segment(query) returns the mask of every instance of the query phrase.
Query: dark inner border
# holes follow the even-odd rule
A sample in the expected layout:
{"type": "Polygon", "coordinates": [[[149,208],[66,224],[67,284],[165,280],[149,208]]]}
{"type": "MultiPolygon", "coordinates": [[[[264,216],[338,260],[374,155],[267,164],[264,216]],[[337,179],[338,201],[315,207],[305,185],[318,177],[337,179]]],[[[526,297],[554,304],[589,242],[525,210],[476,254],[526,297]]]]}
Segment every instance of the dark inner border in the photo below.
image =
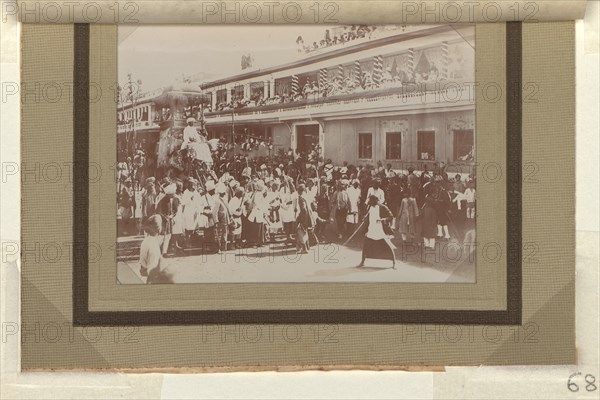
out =
{"type": "Polygon", "coordinates": [[[352,310],[345,309],[325,310],[308,309],[290,310],[229,310],[96,312],[89,311],[88,282],[89,275],[88,260],[89,186],[87,176],[89,157],[89,72],[90,24],[75,24],[74,35],[74,90],[73,113],[74,140],[73,147],[73,268],[73,326],[127,326],[225,324],[282,324],[286,323],[307,324],[457,324],[521,325],[522,308],[522,266],[521,262],[522,214],[521,198],[522,190],[522,101],[522,27],[520,22],[508,22],[506,31],[507,109],[507,240],[507,309],[499,311],[445,310],[374,310],[370,309],[352,310]]]}

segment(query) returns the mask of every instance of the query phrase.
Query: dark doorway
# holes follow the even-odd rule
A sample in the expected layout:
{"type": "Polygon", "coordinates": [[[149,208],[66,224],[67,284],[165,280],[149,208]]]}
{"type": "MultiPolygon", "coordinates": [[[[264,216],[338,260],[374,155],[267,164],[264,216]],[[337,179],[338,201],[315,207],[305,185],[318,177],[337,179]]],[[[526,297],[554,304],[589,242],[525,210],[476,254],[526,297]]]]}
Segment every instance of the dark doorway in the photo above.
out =
{"type": "Polygon", "coordinates": [[[473,130],[454,130],[454,161],[473,161],[474,134],[473,130]]]}
{"type": "Polygon", "coordinates": [[[307,153],[318,145],[319,141],[319,125],[296,125],[297,142],[296,153],[307,153]]]}

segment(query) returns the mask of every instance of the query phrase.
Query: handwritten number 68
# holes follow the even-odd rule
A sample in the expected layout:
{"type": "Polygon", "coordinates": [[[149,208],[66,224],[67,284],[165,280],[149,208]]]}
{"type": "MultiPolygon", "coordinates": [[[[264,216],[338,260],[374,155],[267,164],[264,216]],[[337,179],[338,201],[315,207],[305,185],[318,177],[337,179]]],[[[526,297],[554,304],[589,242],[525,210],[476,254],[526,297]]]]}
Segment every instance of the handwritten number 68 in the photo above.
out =
{"type": "MultiPolygon", "coordinates": [[[[586,374],[584,378],[586,384],[584,389],[588,392],[593,392],[597,390],[596,380],[595,376],[590,374],[586,374]]],[[[577,372],[569,376],[567,384],[567,388],[572,392],[578,392],[580,388],[575,381],[575,378],[582,375],[582,372],[577,372]]]]}

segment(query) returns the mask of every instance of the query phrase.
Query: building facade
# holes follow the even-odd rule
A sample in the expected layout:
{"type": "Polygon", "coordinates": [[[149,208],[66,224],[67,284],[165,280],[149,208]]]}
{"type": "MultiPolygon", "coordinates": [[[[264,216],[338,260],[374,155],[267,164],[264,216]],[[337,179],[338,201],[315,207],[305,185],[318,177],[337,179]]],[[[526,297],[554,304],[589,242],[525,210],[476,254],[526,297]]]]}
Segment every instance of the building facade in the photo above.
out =
{"type": "Polygon", "coordinates": [[[356,39],[301,53],[296,61],[246,72],[206,83],[192,82],[187,86],[195,87],[206,101],[201,104],[187,102],[182,108],[164,101],[165,92],[161,90],[145,94],[134,104],[121,104],[118,109],[118,145],[120,149],[143,148],[150,160],[158,147],[157,143],[165,130],[177,126],[175,119],[183,120],[191,115],[197,118],[211,138],[221,138],[251,156],[279,150],[303,153],[318,145],[323,158],[339,164],[345,161],[357,165],[384,163],[402,171],[413,165],[417,170],[432,169],[444,161],[449,172],[474,173],[476,140],[474,83],[475,79],[475,26],[456,26],[440,25],[407,27],[398,26],[382,27],[356,39]],[[260,151],[256,143],[267,144],[260,151]]]}
{"type": "Polygon", "coordinates": [[[430,169],[442,161],[459,172],[471,172],[475,158],[475,100],[473,92],[475,27],[468,26],[458,29],[445,25],[406,29],[399,26],[383,31],[379,35],[336,45],[305,54],[295,62],[245,73],[202,84],[201,89],[211,100],[204,115],[207,129],[211,137],[220,137],[238,142],[246,140],[270,141],[275,149],[293,150],[297,153],[308,151],[315,144],[319,145],[324,158],[340,164],[344,161],[355,164],[389,163],[396,169],[406,169],[410,164],[419,169],[430,169]]]}

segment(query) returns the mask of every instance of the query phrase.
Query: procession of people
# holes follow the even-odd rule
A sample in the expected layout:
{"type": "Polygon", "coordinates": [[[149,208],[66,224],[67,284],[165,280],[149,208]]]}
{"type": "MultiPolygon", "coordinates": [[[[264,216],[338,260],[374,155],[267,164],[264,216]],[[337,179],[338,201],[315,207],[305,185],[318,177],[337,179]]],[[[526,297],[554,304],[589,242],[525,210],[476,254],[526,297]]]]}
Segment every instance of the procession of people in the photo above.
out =
{"type": "MultiPolygon", "coordinates": [[[[150,176],[138,181],[144,174],[122,173],[118,198],[121,236],[145,234],[143,250],[148,251],[148,241],[154,248],[151,252],[163,258],[225,252],[234,249],[263,246],[279,243],[303,255],[318,243],[336,243],[344,246],[363,245],[363,255],[359,268],[369,258],[389,259],[396,266],[395,248],[409,242],[425,249],[434,249],[436,244],[453,238],[462,244],[467,231],[475,229],[475,175],[457,174],[450,178],[442,162],[432,172],[423,167],[420,171],[409,165],[406,171],[394,170],[390,164],[336,165],[329,159],[322,160],[318,146],[305,153],[281,150],[270,157],[249,158],[246,154],[232,154],[225,140],[206,155],[206,138],[193,127],[195,121],[189,120],[183,134],[182,150],[192,150],[198,170],[183,172],[165,171],[162,177],[150,176]]],[[[152,269],[142,263],[142,275],[152,269]]],[[[155,258],[140,254],[140,259],[155,258]]]]}

